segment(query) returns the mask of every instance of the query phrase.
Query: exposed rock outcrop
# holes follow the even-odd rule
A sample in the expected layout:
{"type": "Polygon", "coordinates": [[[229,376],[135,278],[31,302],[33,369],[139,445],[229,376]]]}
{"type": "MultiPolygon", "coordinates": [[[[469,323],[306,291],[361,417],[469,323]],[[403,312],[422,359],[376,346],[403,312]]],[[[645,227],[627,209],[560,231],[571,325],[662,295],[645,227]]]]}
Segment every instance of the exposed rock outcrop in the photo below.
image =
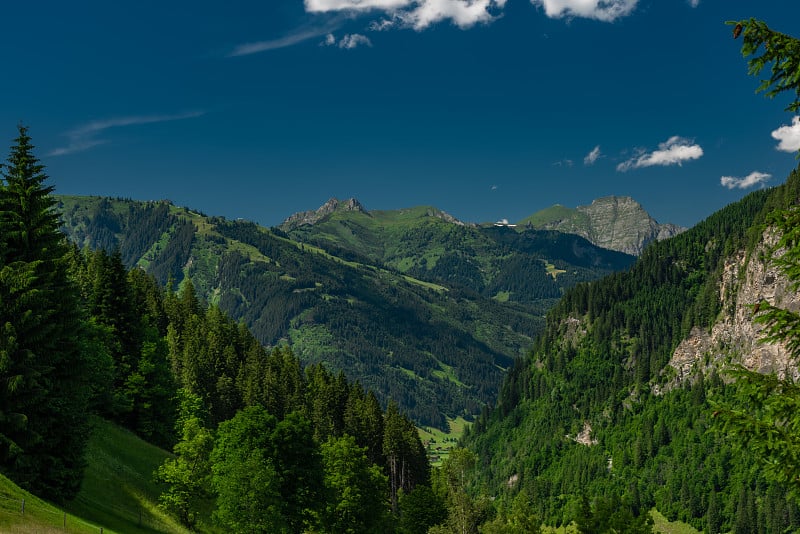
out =
{"type": "Polygon", "coordinates": [[[688,338],[678,345],[669,363],[676,373],[675,382],[691,378],[700,371],[708,372],[712,367],[720,368],[730,364],[741,364],[749,370],[765,373],[774,372],[782,376],[787,372],[796,377],[798,372],[797,366],[791,362],[788,351],[782,343],[771,344],[762,342],[763,326],[753,321],[753,305],[762,301],[796,312],[800,311],[800,295],[790,289],[790,283],[780,270],[765,259],[769,245],[775,243],[776,237],[767,231],[764,237],[764,244],[753,253],[747,262],[744,251],[729,259],[725,265],[720,290],[723,314],[709,331],[694,328],[688,338]]]}
{"type": "Polygon", "coordinates": [[[331,198],[317,210],[312,210],[296,213],[287,218],[282,224],[283,228],[288,230],[305,225],[311,225],[315,224],[336,211],[355,211],[368,214],[367,210],[363,206],[357,199],[353,198],[343,201],[341,201],[335,198],[331,198]]]}
{"type": "Polygon", "coordinates": [[[520,223],[537,228],[553,230],[580,235],[597,246],[639,256],[649,242],[665,239],[681,233],[685,228],[672,224],[660,224],[645,211],[640,204],[630,197],[609,196],[594,200],[590,206],[579,206],[573,210],[561,207],[555,207],[541,212],[520,223]]]}
{"type": "Polygon", "coordinates": [[[467,224],[448,213],[442,210],[435,208],[430,208],[427,213],[428,216],[436,217],[441,219],[447,222],[461,226],[476,226],[471,223],[467,224]]]}

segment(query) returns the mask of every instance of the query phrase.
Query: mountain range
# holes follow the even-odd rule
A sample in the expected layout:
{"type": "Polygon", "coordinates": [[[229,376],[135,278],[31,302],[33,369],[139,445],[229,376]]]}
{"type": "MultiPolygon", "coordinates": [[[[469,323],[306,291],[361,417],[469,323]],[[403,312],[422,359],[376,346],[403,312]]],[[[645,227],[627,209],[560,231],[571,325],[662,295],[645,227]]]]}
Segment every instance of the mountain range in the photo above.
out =
{"type": "Polygon", "coordinates": [[[463,223],[433,206],[390,211],[367,211],[357,200],[331,201],[319,209],[292,216],[279,228],[264,228],[246,221],[209,216],[165,201],[145,202],[110,198],[57,196],[65,233],[80,247],[118,249],[125,264],[143,268],[163,284],[181,285],[190,279],[197,294],[246,324],[265,345],[288,344],[305,363],[321,362],[374,390],[384,404],[391,397],[420,424],[447,428],[447,418],[475,415],[496,396],[505,370],[528,350],[534,336],[544,327],[544,315],[568,287],[630,267],[634,257],[598,247],[581,237],[560,232],[463,223]]]}
{"type": "MultiPolygon", "coordinates": [[[[776,532],[799,527],[800,508],[787,497],[787,488],[767,479],[750,454],[727,439],[714,422],[714,406],[731,397],[734,387],[725,374],[733,363],[760,371],[783,371],[791,365],[786,347],[759,342],[761,327],[752,320],[753,303],[765,301],[800,310],[800,301],[785,278],[767,261],[774,238],[767,214],[800,200],[800,173],[795,172],[781,188],[757,191],[677,235],[645,244],[639,258],[598,247],[577,234],[534,228],[535,215],[522,225],[464,223],[433,207],[371,212],[355,199],[329,201],[319,209],[296,214],[274,229],[207,216],[165,201],[147,203],[95,197],[59,197],[65,231],[79,246],[117,248],[127,263],[145,268],[165,284],[193,284],[197,293],[247,323],[265,344],[289,344],[306,363],[321,361],[374,389],[382,400],[395,399],[419,424],[444,427],[450,417],[479,415],[463,441],[479,458],[472,485],[489,493],[500,510],[522,501],[535,521],[554,526],[618,511],[637,517],[654,508],[669,518],[709,532],[776,532]]],[[[619,200],[595,202],[608,205],[605,227],[620,234],[619,200]]],[[[575,210],[589,222],[600,218],[575,210]]]]}

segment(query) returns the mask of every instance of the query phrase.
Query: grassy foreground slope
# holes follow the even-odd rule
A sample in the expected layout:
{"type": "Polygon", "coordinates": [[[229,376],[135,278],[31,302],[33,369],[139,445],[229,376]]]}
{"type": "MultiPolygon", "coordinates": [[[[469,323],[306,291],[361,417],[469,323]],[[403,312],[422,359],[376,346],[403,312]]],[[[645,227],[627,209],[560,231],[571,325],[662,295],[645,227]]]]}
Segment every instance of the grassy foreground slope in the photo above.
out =
{"type": "Polygon", "coordinates": [[[188,532],[156,506],[161,488],[153,482],[152,473],[169,453],[147,443],[129,432],[101,419],[95,419],[93,433],[87,449],[87,466],[82,488],[76,499],[62,508],[42,500],[22,489],[0,474],[0,532],[21,534],[58,532],[83,533],[98,533],[102,527],[104,533],[181,533],[188,532]],[[26,504],[22,514],[22,499],[26,504]]]}
{"type": "Polygon", "coordinates": [[[186,532],[179,524],[157,507],[157,500],[162,488],[153,481],[153,473],[168,456],[167,452],[142,440],[130,432],[104,420],[95,419],[93,433],[86,452],[88,463],[82,487],[76,499],[66,507],[69,511],[96,524],[121,532],[141,533],[160,532],[186,532]]]}
{"type": "MultiPolygon", "coordinates": [[[[26,492],[0,473],[0,532],[15,534],[25,534],[58,532],[85,533],[95,533],[99,532],[100,527],[85,521],[84,519],[68,513],[65,518],[63,510],[26,492]]],[[[113,532],[107,529],[103,532],[113,532]]]]}

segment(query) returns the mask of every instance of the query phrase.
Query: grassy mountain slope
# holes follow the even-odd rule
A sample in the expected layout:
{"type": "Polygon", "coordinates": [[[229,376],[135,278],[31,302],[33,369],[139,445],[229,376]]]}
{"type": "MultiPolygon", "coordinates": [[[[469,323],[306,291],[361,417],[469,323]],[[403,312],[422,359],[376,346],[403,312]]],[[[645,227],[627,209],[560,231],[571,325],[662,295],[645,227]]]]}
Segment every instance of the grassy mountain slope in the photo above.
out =
{"type": "Polygon", "coordinates": [[[66,507],[66,519],[64,509],[41,500],[19,488],[0,474],[0,532],[25,534],[32,533],[67,532],[79,534],[98,533],[102,527],[104,533],[181,533],[188,532],[157,508],[157,497],[161,490],[152,482],[152,472],[169,456],[166,452],[145,442],[131,433],[100,419],[95,419],[87,453],[87,467],[82,487],[76,499],[66,507]],[[25,499],[25,514],[21,510],[21,500],[25,499]]]}
{"type": "Polygon", "coordinates": [[[627,268],[632,260],[629,256],[596,247],[579,237],[558,232],[532,230],[519,233],[505,227],[466,225],[438,209],[426,206],[390,211],[367,211],[353,199],[344,204],[333,199],[300,225],[296,216],[289,219],[282,227],[294,240],[319,246],[345,257],[360,258],[427,281],[473,291],[481,296],[526,304],[544,310],[562,295],[564,289],[582,281],[592,280],[611,272],[627,268]]]}
{"type": "Polygon", "coordinates": [[[94,523],[120,532],[141,533],[159,532],[182,533],[186,531],[177,521],[157,507],[158,497],[163,489],[153,481],[153,474],[159,465],[169,456],[167,452],[144,441],[132,433],[102,419],[95,419],[91,438],[86,451],[87,465],[81,490],[75,500],[68,505],[69,512],[94,523]]]}
{"type": "Polygon", "coordinates": [[[36,497],[19,487],[0,473],[0,532],[15,534],[24,534],[66,532],[82,534],[95,533],[99,532],[99,526],[87,522],[72,514],[67,514],[65,519],[63,510],[51,504],[36,497]],[[24,513],[22,507],[23,499],[25,504],[24,513]]]}
{"type": "Polygon", "coordinates": [[[143,267],[163,283],[191,278],[198,293],[247,325],[264,344],[290,343],[304,362],[323,361],[376,391],[383,400],[392,397],[421,424],[446,427],[446,416],[472,415],[495,396],[503,371],[530,345],[530,335],[541,328],[543,317],[525,306],[483,298],[473,292],[451,289],[358,258],[340,257],[318,247],[292,241],[285,236],[247,222],[210,217],[163,202],[138,202],[90,197],[59,197],[66,234],[80,246],[118,248],[126,264],[143,267]]]}
{"type": "Polygon", "coordinates": [[[776,532],[798,527],[798,507],[786,500],[786,489],[765,482],[756,465],[715,432],[709,400],[725,398],[729,389],[714,369],[675,380],[675,370],[667,365],[676,346],[695,328],[708,329],[723,312],[719,291],[722,272],[736,251],[751,250],[762,234],[766,212],[799,202],[800,173],[795,172],[783,187],[754,193],[722,210],[683,234],[649,246],[631,270],[571,289],[548,316],[548,323],[526,362],[512,369],[503,385],[497,408],[479,420],[466,442],[480,453],[483,479],[501,499],[523,488],[534,497],[539,515],[551,525],[573,518],[582,496],[617,496],[622,504],[638,512],[655,506],[671,520],[680,519],[697,528],[713,531],[776,532]]]}

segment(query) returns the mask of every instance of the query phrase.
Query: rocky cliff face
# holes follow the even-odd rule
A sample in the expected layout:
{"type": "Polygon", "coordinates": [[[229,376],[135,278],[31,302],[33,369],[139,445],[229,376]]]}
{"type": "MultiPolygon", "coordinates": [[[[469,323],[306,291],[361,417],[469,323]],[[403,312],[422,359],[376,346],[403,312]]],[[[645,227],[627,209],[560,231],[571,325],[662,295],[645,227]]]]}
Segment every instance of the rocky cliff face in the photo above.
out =
{"type": "Polygon", "coordinates": [[[638,202],[629,197],[610,196],[594,200],[590,206],[580,206],[561,218],[534,225],[542,228],[580,235],[595,245],[633,255],[640,255],[647,244],[653,241],[669,238],[685,230],[685,228],[672,224],[660,224],[649,215],[638,202]]]}
{"type": "Polygon", "coordinates": [[[335,198],[331,198],[318,209],[295,213],[289,217],[282,223],[282,227],[288,230],[305,225],[311,225],[315,224],[324,218],[336,211],[356,211],[367,214],[369,213],[357,199],[353,198],[343,201],[341,201],[335,198]]]}
{"type": "Polygon", "coordinates": [[[741,364],[750,370],[766,373],[773,372],[783,376],[788,372],[798,378],[798,367],[790,361],[788,352],[783,344],[768,344],[761,342],[763,326],[753,322],[753,305],[764,300],[774,305],[796,312],[800,311],[800,295],[791,289],[785,276],[765,259],[770,245],[776,242],[776,237],[768,231],[763,238],[764,245],[757,248],[748,261],[743,252],[729,259],[725,266],[720,289],[724,312],[709,332],[695,328],[688,338],[678,345],[669,364],[676,372],[675,382],[689,379],[698,372],[733,364],[741,364]]]}

